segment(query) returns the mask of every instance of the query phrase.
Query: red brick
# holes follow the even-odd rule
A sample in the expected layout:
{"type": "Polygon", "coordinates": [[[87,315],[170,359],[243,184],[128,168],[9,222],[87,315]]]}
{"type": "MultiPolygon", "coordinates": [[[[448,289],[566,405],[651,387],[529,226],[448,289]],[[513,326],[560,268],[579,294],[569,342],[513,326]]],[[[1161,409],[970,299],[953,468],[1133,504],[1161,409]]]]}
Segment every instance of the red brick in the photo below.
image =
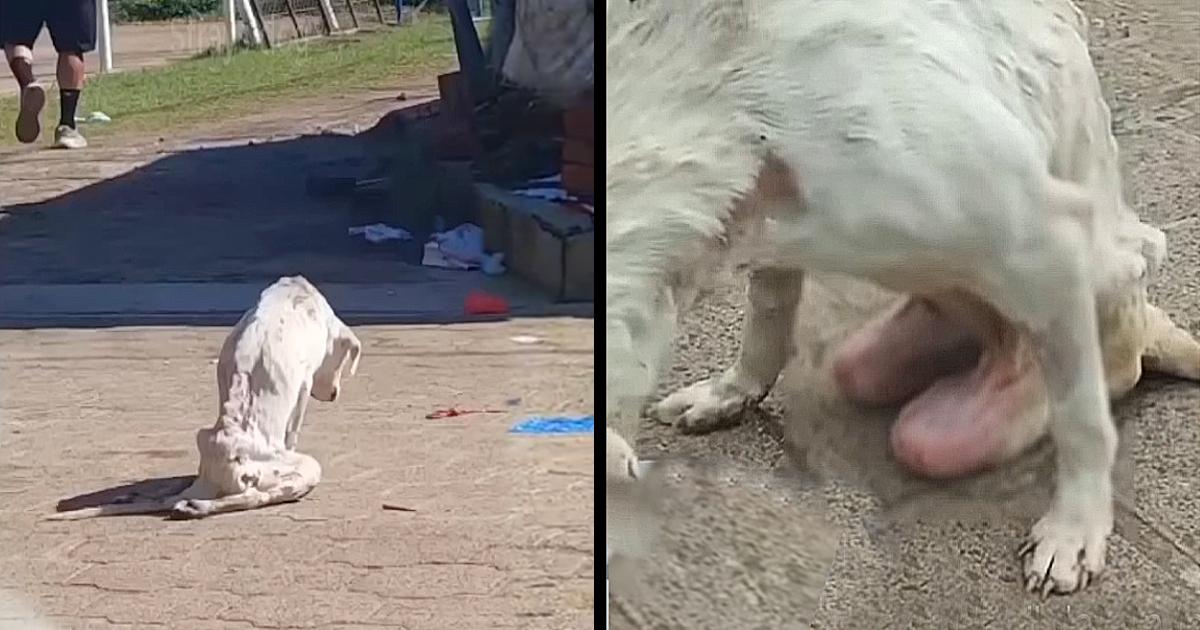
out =
{"type": "Polygon", "coordinates": [[[440,75],[437,79],[443,114],[470,120],[473,116],[474,107],[468,83],[463,75],[458,71],[440,75]]]}
{"type": "Polygon", "coordinates": [[[439,116],[431,127],[431,144],[436,158],[440,160],[469,160],[479,155],[482,150],[479,140],[471,127],[460,120],[456,120],[443,116],[439,116]]]}
{"type": "Polygon", "coordinates": [[[594,165],[595,146],[593,142],[569,138],[564,141],[563,148],[563,162],[590,166],[594,165]]]}
{"type": "Polygon", "coordinates": [[[594,196],[594,167],[589,165],[583,165],[567,163],[563,165],[562,174],[563,187],[570,194],[582,196],[594,196]]]}
{"type": "Polygon", "coordinates": [[[564,134],[567,138],[576,139],[581,139],[594,142],[595,132],[594,107],[590,105],[568,109],[564,115],[564,134]]]}

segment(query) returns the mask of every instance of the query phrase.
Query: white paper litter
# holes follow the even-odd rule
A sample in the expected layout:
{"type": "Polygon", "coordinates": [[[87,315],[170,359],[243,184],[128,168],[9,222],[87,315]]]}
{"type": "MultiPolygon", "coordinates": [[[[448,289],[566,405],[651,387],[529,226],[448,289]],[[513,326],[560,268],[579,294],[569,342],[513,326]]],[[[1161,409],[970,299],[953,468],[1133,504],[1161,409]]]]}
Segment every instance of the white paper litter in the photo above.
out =
{"type": "Polygon", "coordinates": [[[392,240],[408,241],[412,239],[412,235],[406,230],[381,223],[354,227],[350,227],[348,231],[350,236],[363,235],[368,242],[377,243],[392,240]]]}
{"type": "Polygon", "coordinates": [[[422,264],[426,266],[462,270],[474,269],[478,268],[487,275],[499,275],[505,272],[502,253],[487,253],[484,249],[484,232],[479,226],[469,223],[464,223],[451,230],[432,234],[430,241],[424,245],[422,264]]]}
{"type": "Polygon", "coordinates": [[[555,188],[540,187],[533,188],[514,190],[512,192],[519,195],[538,198],[553,201],[564,201],[572,198],[566,191],[560,188],[555,188]]]}
{"type": "Polygon", "coordinates": [[[89,123],[108,123],[112,121],[111,117],[100,111],[92,111],[88,117],[75,116],[76,122],[89,123]]]}

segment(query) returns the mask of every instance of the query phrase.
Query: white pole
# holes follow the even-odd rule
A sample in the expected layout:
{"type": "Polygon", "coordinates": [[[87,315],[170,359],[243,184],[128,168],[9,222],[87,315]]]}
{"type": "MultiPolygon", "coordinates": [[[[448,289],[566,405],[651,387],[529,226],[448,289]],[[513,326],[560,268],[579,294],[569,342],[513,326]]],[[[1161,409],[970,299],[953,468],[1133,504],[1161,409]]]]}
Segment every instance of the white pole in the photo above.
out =
{"type": "Polygon", "coordinates": [[[329,21],[331,30],[336,32],[341,30],[336,15],[333,10],[330,0],[319,0],[320,7],[327,17],[329,21]]]}
{"type": "Polygon", "coordinates": [[[106,73],[112,72],[113,66],[111,28],[109,5],[108,0],[97,0],[98,20],[98,46],[101,63],[101,72],[106,73]]]}
{"type": "Polygon", "coordinates": [[[230,47],[232,48],[237,45],[238,40],[237,17],[236,0],[228,0],[224,3],[225,7],[226,20],[230,47]]]}
{"type": "Polygon", "coordinates": [[[262,25],[256,19],[249,0],[241,0],[241,6],[244,16],[245,21],[249,26],[253,44],[260,47],[263,43],[263,35],[261,29],[262,25]]]}

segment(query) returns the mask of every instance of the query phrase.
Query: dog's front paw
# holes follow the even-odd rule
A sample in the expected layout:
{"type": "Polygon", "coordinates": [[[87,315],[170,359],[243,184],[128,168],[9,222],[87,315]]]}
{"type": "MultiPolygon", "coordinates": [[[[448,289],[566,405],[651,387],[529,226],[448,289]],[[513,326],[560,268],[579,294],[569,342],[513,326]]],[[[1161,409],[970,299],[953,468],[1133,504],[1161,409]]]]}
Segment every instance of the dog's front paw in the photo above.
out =
{"type": "Polygon", "coordinates": [[[1051,593],[1067,594],[1082,590],[1098,577],[1105,567],[1107,538],[1112,526],[1104,524],[1104,519],[1087,519],[1083,522],[1069,523],[1051,512],[1037,522],[1019,552],[1022,559],[1026,590],[1040,594],[1044,597],[1051,593]]]}
{"type": "Polygon", "coordinates": [[[637,476],[638,461],[631,446],[619,435],[610,428],[606,428],[606,483],[625,483],[635,480],[637,476]]]}
{"type": "Polygon", "coordinates": [[[209,514],[210,508],[210,502],[202,500],[193,499],[177,501],[171,511],[171,518],[181,520],[203,518],[209,514]]]}
{"type": "Polygon", "coordinates": [[[745,411],[761,402],[765,392],[750,392],[729,383],[722,378],[701,381],[672,393],[654,407],[653,414],[660,422],[672,424],[683,432],[697,432],[710,431],[735,423],[745,411]]]}

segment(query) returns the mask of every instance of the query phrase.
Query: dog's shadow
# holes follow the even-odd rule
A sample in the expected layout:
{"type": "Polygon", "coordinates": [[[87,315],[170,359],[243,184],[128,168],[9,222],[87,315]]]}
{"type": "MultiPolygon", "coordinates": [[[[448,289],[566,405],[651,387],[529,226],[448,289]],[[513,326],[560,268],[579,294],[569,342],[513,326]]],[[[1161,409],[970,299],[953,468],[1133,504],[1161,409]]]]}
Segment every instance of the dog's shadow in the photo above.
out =
{"type": "MultiPolygon", "coordinates": [[[[170,477],[149,478],[138,481],[78,495],[60,500],[56,505],[56,512],[66,512],[105,505],[143,501],[151,501],[164,498],[183,491],[196,479],[196,474],[170,477]]],[[[163,508],[162,513],[170,512],[170,506],[163,508]]]]}

